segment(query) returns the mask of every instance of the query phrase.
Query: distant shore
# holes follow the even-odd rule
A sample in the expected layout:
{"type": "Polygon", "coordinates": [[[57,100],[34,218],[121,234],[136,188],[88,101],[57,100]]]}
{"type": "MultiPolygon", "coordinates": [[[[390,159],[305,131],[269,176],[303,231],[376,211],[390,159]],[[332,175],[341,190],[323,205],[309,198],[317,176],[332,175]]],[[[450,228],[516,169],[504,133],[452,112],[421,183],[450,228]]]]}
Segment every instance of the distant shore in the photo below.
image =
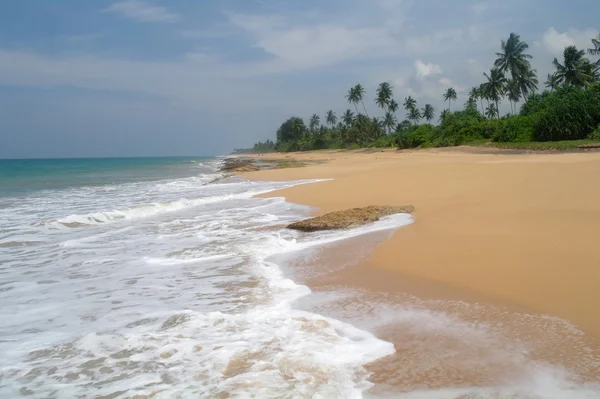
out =
{"type": "Polygon", "coordinates": [[[600,218],[600,186],[591,183],[597,180],[600,169],[600,153],[595,151],[582,153],[534,153],[483,148],[424,150],[398,152],[394,150],[356,151],[325,151],[285,154],[263,154],[261,158],[327,162],[304,167],[243,173],[249,179],[270,180],[289,180],[313,178],[330,178],[334,180],[308,185],[304,185],[270,193],[264,196],[285,196],[288,201],[310,205],[319,208],[318,214],[366,205],[415,205],[416,223],[397,231],[393,237],[376,248],[364,266],[390,271],[412,278],[472,293],[478,297],[499,301],[568,320],[591,336],[600,337],[600,321],[597,310],[600,299],[600,253],[596,248],[600,218]]]}

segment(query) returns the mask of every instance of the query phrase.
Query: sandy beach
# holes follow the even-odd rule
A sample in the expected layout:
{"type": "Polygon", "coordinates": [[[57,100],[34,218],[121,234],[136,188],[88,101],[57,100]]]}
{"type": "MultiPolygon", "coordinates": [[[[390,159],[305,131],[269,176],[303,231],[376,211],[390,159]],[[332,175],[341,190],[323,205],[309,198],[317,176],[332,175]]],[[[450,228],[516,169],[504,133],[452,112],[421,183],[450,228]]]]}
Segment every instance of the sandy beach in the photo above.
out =
{"type": "MultiPolygon", "coordinates": [[[[597,183],[600,166],[600,153],[506,153],[456,148],[439,150],[356,152],[322,152],[266,155],[262,157],[327,160],[327,163],[298,168],[246,172],[245,177],[258,180],[289,180],[313,178],[332,179],[328,181],[272,192],[267,196],[284,196],[288,201],[316,206],[318,215],[347,208],[371,205],[415,205],[415,223],[397,230],[391,238],[379,243],[358,268],[346,271],[335,277],[349,284],[366,287],[373,292],[408,292],[420,297],[435,299],[449,298],[470,303],[490,303],[521,314],[532,314],[569,321],[585,338],[586,344],[596,348],[600,331],[600,255],[597,244],[600,227],[600,187],[597,183]]],[[[587,378],[593,380],[600,377],[597,366],[586,369],[587,378]]],[[[532,325],[528,333],[530,337],[540,328],[532,325]]],[[[570,351],[554,343],[557,352],[570,351]]],[[[318,290],[319,280],[308,285],[318,290]]],[[[580,355],[576,353],[571,361],[575,363],[580,355]]],[[[545,356],[550,356],[551,349],[545,348],[545,356]]],[[[466,378],[478,384],[477,378],[466,378]]]]}

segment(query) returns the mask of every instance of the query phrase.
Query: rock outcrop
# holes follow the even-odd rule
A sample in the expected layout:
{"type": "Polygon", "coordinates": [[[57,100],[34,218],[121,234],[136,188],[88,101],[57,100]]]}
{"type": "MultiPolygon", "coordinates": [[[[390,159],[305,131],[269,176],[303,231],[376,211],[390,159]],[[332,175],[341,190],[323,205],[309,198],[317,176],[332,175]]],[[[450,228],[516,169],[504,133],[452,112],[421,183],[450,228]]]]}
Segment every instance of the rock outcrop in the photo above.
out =
{"type": "Polygon", "coordinates": [[[329,213],[322,216],[317,217],[293,223],[287,226],[287,228],[297,230],[308,232],[323,230],[344,229],[378,221],[382,217],[399,213],[410,213],[414,212],[414,208],[411,204],[407,206],[369,206],[361,208],[354,208],[346,210],[329,213]]]}

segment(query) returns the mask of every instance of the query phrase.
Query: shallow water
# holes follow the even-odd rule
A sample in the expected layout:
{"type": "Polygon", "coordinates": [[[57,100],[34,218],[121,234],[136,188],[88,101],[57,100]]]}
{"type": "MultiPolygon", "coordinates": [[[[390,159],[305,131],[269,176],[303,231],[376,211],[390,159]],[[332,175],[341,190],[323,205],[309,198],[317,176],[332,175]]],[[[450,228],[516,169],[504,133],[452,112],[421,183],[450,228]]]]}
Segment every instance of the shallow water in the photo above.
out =
{"type": "Polygon", "coordinates": [[[103,184],[63,184],[58,187],[18,190],[1,198],[0,221],[0,321],[0,397],[26,396],[56,398],[91,397],[121,398],[146,397],[360,397],[369,384],[363,364],[393,352],[392,345],[350,325],[310,312],[292,309],[290,302],[309,293],[309,289],[286,278],[276,264],[265,260],[269,256],[322,245],[347,237],[393,228],[411,222],[408,215],[393,216],[373,225],[352,231],[308,236],[282,228],[285,224],[308,215],[310,208],[286,203],[282,198],[258,199],[252,195],[312,181],[284,182],[251,182],[232,177],[209,185],[217,176],[217,160],[205,160],[201,165],[189,163],[190,176],[170,173],[165,179],[140,179],[118,176],[103,184]]]}

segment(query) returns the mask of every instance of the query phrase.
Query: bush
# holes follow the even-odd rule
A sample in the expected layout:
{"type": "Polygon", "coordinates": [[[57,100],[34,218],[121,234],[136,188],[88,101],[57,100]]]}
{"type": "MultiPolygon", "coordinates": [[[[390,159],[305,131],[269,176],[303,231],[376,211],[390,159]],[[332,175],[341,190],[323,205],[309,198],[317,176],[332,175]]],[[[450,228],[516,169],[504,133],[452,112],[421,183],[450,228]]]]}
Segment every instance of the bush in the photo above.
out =
{"type": "Polygon", "coordinates": [[[526,109],[522,110],[522,114],[535,110],[536,117],[533,127],[533,138],[537,141],[552,141],[584,139],[600,124],[600,90],[595,86],[590,88],[566,87],[533,99],[534,103],[526,109]]]}
{"type": "Polygon", "coordinates": [[[413,148],[412,139],[412,134],[408,132],[400,132],[395,135],[396,140],[398,149],[404,149],[413,148]]]}
{"type": "Polygon", "coordinates": [[[593,131],[592,132],[589,136],[590,139],[595,140],[600,140],[600,123],[597,128],[593,131]]]}
{"type": "Polygon", "coordinates": [[[465,141],[468,141],[482,138],[481,133],[481,124],[486,120],[476,109],[465,109],[467,110],[448,113],[447,115],[443,120],[439,127],[439,135],[450,145],[458,145],[465,141]]]}
{"type": "Polygon", "coordinates": [[[410,134],[412,143],[411,142],[412,147],[418,147],[428,142],[432,139],[434,131],[434,127],[429,124],[423,124],[417,128],[410,134]]]}
{"type": "Polygon", "coordinates": [[[504,120],[494,121],[497,122],[502,122],[493,127],[492,138],[494,142],[523,142],[532,141],[535,116],[515,116],[507,118],[504,120]]]}
{"type": "Polygon", "coordinates": [[[384,136],[380,137],[370,144],[369,147],[380,148],[385,148],[392,147],[394,146],[396,142],[396,138],[394,136],[390,135],[391,136],[384,136]]]}
{"type": "Polygon", "coordinates": [[[493,139],[501,134],[504,129],[504,126],[506,122],[504,119],[491,119],[485,121],[481,123],[480,128],[480,133],[481,138],[488,139],[493,139]]]}

